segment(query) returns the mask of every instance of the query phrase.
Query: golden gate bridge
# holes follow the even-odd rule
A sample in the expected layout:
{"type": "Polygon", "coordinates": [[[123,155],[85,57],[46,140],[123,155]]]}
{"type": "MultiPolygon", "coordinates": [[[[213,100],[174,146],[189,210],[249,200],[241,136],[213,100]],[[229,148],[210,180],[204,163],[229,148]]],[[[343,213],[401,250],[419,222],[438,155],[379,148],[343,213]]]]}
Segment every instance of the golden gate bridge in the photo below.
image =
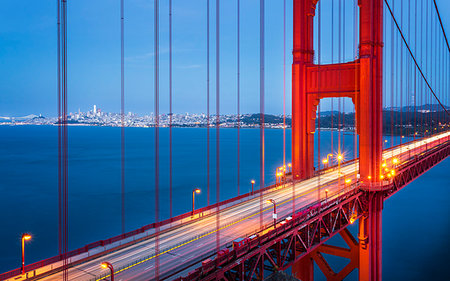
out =
{"type": "MultiPolygon", "coordinates": [[[[374,0],[342,1],[294,0],[289,5],[283,0],[283,38],[286,46],[286,13],[293,13],[292,76],[292,163],[286,162],[286,114],[284,110],[283,142],[283,162],[276,171],[276,183],[266,184],[265,172],[265,17],[265,0],[259,0],[259,30],[260,96],[259,100],[260,168],[259,187],[245,194],[241,194],[239,186],[240,168],[240,41],[240,0],[236,0],[237,24],[237,156],[238,190],[236,197],[222,201],[220,195],[220,172],[220,84],[221,1],[205,1],[207,50],[207,146],[207,206],[195,209],[195,199],[200,189],[192,189],[192,212],[173,215],[172,164],[172,117],[169,124],[170,170],[170,219],[160,220],[159,103],[159,64],[160,0],[154,0],[154,92],[155,222],[125,233],[125,139],[124,0],[120,0],[121,68],[121,204],[122,234],[69,251],[68,215],[69,165],[68,142],[68,108],[67,37],[69,1],[59,0],[57,17],[58,51],[58,132],[59,254],[31,264],[22,263],[22,267],[0,275],[0,280],[113,280],[117,278],[132,280],[262,280],[271,273],[290,268],[294,276],[303,280],[313,280],[315,262],[328,280],[341,280],[357,268],[360,280],[382,280],[382,218],[383,202],[409,183],[446,158],[450,153],[449,113],[446,106],[449,102],[449,67],[450,49],[436,2],[425,0],[404,1],[374,0]],[[320,146],[321,114],[320,101],[327,98],[338,102],[337,118],[338,152],[320,146]],[[343,129],[346,118],[344,98],[350,98],[354,107],[354,153],[343,152],[343,129]],[[211,120],[210,99],[210,30],[211,11],[215,21],[215,120],[211,120]],[[325,9],[331,10],[331,63],[322,64],[322,54],[330,46],[322,44],[324,28],[323,13],[325,9]],[[215,129],[216,199],[211,201],[210,170],[210,127],[215,129]],[[351,260],[340,272],[334,272],[323,253],[351,260]],[[345,5],[352,5],[354,24],[350,29],[345,26],[345,5]],[[339,233],[349,248],[327,244],[329,239],[339,233]],[[346,227],[359,222],[359,237],[354,237],[346,227]],[[345,48],[351,45],[354,60],[345,61],[345,48]],[[346,45],[345,29],[353,34],[353,42],[346,45]],[[385,146],[383,135],[392,138],[390,147],[385,146]],[[338,47],[337,59],[332,55],[336,43],[338,47]],[[400,144],[393,145],[396,136],[400,137],[400,144]],[[314,147],[316,139],[318,144],[317,154],[314,147]],[[403,141],[405,135],[412,140],[403,141]]],[[[170,116],[172,116],[172,0],[168,0],[169,30],[169,80],[170,116]]],[[[22,252],[31,235],[22,235],[22,252]]],[[[287,93],[283,88],[284,107],[287,93]]],[[[331,123],[334,116],[332,107],[331,123]]]]}

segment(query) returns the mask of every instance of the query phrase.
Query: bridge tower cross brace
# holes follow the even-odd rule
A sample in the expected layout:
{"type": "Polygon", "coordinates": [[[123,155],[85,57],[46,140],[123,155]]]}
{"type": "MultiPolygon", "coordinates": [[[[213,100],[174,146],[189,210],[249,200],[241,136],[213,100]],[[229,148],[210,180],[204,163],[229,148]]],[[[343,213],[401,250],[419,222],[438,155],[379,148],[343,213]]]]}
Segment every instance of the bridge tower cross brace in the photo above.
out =
{"type": "Polygon", "coordinates": [[[380,182],[382,155],[382,80],[383,34],[383,0],[357,0],[360,11],[360,26],[359,59],[351,62],[337,64],[317,65],[313,63],[314,54],[313,43],[313,20],[318,0],[293,0],[293,54],[292,77],[292,174],[294,179],[306,179],[312,177],[314,173],[314,140],[316,112],[320,99],[332,97],[350,97],[354,103],[356,115],[356,128],[359,135],[359,173],[363,188],[369,192],[369,209],[360,221],[359,238],[360,242],[359,255],[359,274],[360,280],[381,280],[381,216],[383,204],[382,190],[380,182]]]}

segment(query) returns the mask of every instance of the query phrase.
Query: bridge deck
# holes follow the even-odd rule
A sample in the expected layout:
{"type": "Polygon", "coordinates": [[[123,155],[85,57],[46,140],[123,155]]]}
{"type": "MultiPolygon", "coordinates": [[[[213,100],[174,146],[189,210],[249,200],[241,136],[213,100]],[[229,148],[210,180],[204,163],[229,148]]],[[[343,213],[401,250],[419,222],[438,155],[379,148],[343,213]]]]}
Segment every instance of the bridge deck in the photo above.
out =
{"type": "MultiPolygon", "coordinates": [[[[160,235],[160,249],[159,260],[161,277],[172,277],[184,275],[190,270],[188,266],[194,266],[206,258],[215,254],[216,250],[216,235],[220,235],[221,248],[227,246],[236,238],[245,237],[260,231],[260,199],[258,194],[243,202],[237,203],[220,211],[220,232],[216,232],[216,214],[210,214],[203,216],[199,214],[200,218],[164,230],[160,235]]],[[[335,198],[358,187],[357,178],[358,160],[348,162],[340,168],[341,177],[339,181],[339,171],[336,167],[325,171],[318,176],[294,184],[290,183],[268,190],[263,193],[264,200],[274,199],[277,203],[278,220],[282,220],[292,214],[293,209],[298,210],[307,206],[335,198]],[[343,178],[351,180],[353,184],[345,184],[343,178]],[[329,190],[326,198],[325,189],[329,190]]],[[[69,280],[98,280],[105,275],[106,271],[99,266],[102,261],[107,261],[113,264],[120,279],[147,280],[151,279],[155,271],[155,239],[151,236],[147,239],[94,259],[87,260],[69,269],[69,280]]],[[[402,163],[444,140],[448,140],[450,133],[444,133],[427,139],[413,142],[387,150],[383,154],[383,159],[398,158],[402,163]]],[[[263,229],[269,228],[272,224],[272,206],[264,203],[262,212],[263,218],[263,229]]],[[[62,272],[53,272],[38,280],[62,280],[62,272]]],[[[22,280],[18,276],[8,280],[22,280]]]]}

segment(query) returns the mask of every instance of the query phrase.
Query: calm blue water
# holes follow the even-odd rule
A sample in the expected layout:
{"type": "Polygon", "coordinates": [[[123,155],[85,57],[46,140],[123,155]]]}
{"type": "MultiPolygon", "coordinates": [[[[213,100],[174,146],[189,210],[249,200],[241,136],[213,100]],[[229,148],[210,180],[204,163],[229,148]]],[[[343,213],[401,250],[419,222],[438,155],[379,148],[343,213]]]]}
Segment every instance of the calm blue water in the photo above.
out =
{"type": "MultiPolygon", "coordinates": [[[[0,255],[0,272],[20,266],[20,233],[27,232],[33,233],[33,240],[27,244],[27,264],[57,254],[58,209],[57,190],[57,128],[45,126],[0,126],[0,133],[0,255]]],[[[427,260],[436,261],[435,254],[449,254],[446,238],[449,234],[449,213],[450,183],[447,171],[450,167],[448,159],[386,202],[383,221],[384,275],[386,280],[414,279],[414,275],[431,270],[433,264],[427,260]]],[[[120,206],[120,129],[103,127],[69,127],[69,182],[70,250],[91,242],[119,234],[121,230],[120,206]]],[[[126,128],[126,231],[154,222],[154,129],[126,128]]],[[[191,207],[191,192],[194,187],[201,187],[202,193],[196,198],[198,207],[207,205],[206,152],[206,129],[176,128],[173,132],[173,164],[174,214],[186,213],[191,207]]],[[[220,199],[224,200],[237,195],[236,162],[236,129],[220,129],[220,199]]],[[[250,180],[255,179],[259,183],[259,130],[244,128],[241,132],[241,194],[251,189],[250,180]]],[[[273,183],[275,168],[283,163],[283,139],[282,130],[266,130],[266,183],[273,183]]],[[[160,130],[161,207],[160,215],[163,220],[169,216],[169,191],[168,128],[160,130]]],[[[211,203],[215,202],[215,171],[215,131],[211,129],[211,203]]],[[[331,152],[331,132],[321,132],[321,155],[331,152]]],[[[348,159],[353,158],[353,135],[347,132],[344,136],[345,151],[348,159]]],[[[290,155],[290,130],[286,135],[287,142],[286,156],[290,155]]],[[[337,145],[335,133],[335,150],[337,145]]]]}

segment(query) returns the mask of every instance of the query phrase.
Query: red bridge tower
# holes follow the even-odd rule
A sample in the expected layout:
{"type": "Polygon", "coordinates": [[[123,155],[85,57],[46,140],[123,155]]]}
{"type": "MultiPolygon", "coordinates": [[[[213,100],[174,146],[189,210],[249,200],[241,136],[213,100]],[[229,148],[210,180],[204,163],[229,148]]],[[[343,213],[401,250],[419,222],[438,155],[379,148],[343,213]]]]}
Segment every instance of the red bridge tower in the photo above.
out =
{"type": "MultiPolygon", "coordinates": [[[[360,30],[359,57],[356,61],[346,63],[322,65],[313,64],[314,51],[313,46],[313,19],[318,0],[294,0],[293,13],[293,31],[292,102],[292,153],[293,175],[295,179],[304,179],[314,176],[314,141],[316,110],[321,99],[333,97],[350,97],[355,107],[357,132],[359,135],[360,177],[365,189],[370,193],[369,212],[360,220],[359,267],[360,280],[381,280],[381,213],[383,201],[382,195],[377,192],[381,189],[379,184],[381,171],[382,151],[382,94],[383,20],[383,0],[357,0],[360,11],[360,30]]],[[[312,260],[308,257],[301,261],[302,265],[293,267],[305,280],[309,280],[312,275],[312,260]]]]}

